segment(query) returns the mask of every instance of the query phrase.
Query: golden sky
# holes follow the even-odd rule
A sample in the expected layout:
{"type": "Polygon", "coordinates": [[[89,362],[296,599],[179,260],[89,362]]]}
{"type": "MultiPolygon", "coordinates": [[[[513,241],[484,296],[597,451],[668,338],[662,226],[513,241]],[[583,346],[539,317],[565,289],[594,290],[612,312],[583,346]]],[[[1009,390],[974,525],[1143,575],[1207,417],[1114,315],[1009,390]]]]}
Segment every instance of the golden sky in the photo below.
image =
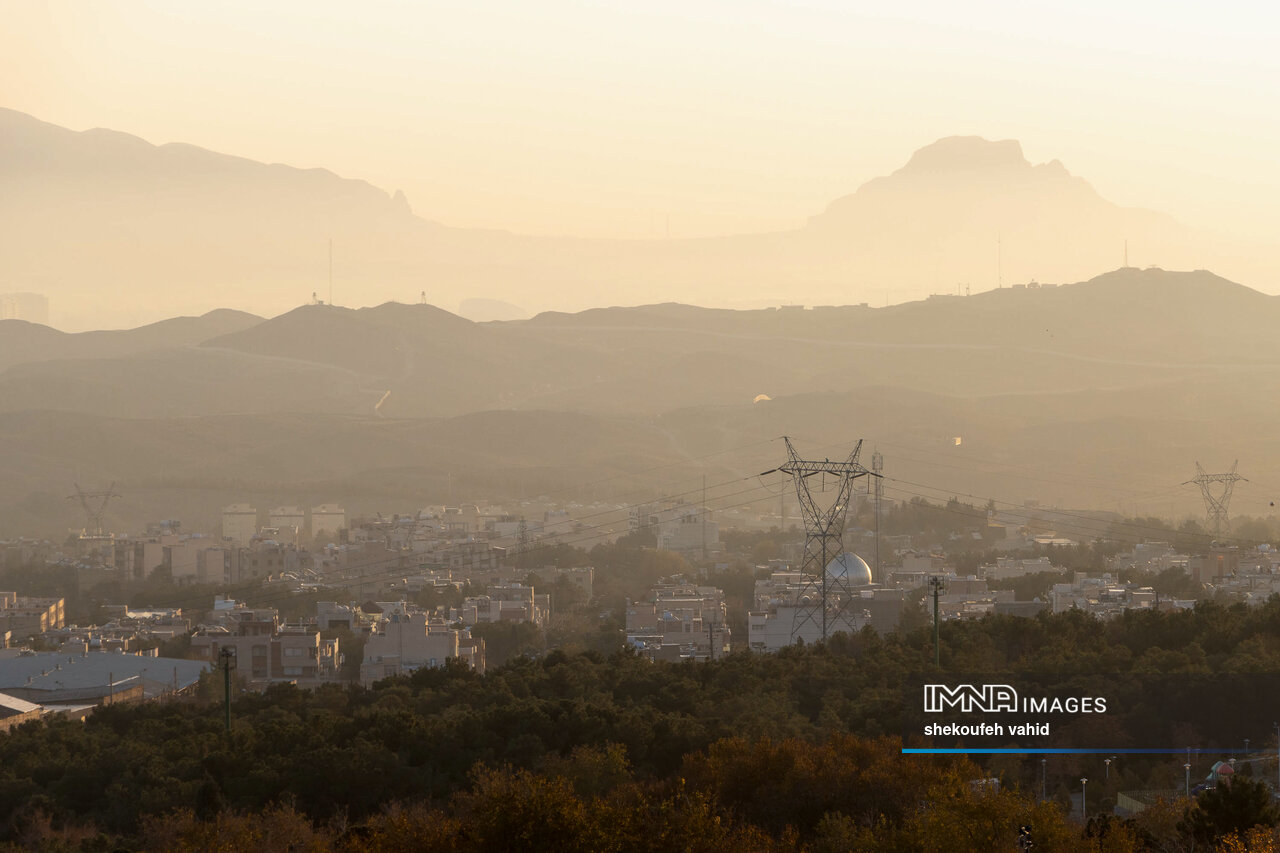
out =
{"type": "Polygon", "coordinates": [[[322,167],[406,193],[417,214],[452,225],[503,228],[526,233],[633,237],[686,236],[793,228],[864,181],[903,165],[912,151],[942,136],[965,134],[1018,139],[1032,163],[1058,159],[1115,203],[1163,210],[1190,224],[1265,239],[1280,213],[1280,114],[1280,11],[1258,3],[977,2],[881,3],[733,0],[378,2],[13,1],[0,10],[0,104],[73,129],[109,126],[156,142],[182,141],[263,161],[322,167]]]}

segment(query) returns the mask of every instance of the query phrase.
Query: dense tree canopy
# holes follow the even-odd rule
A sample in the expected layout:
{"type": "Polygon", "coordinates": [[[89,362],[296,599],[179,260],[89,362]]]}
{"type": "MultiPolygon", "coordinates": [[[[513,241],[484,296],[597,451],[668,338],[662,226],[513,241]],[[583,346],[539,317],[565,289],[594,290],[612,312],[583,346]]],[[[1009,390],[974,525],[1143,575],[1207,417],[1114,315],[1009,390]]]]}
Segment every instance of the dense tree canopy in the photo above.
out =
{"type": "MultiPolygon", "coordinates": [[[[229,738],[217,703],[177,702],[99,708],[84,724],[57,718],[26,724],[0,737],[0,839],[70,837],[68,849],[91,849],[96,837],[153,849],[215,848],[217,838],[269,839],[280,832],[315,850],[496,849],[503,837],[512,849],[532,849],[554,835],[557,849],[655,849],[687,833],[689,849],[886,850],[1011,849],[1020,821],[1036,826],[1038,850],[1078,850],[1085,830],[1067,822],[1062,804],[1038,801],[1040,765],[1015,757],[973,762],[899,754],[904,681],[931,666],[928,631],[882,636],[869,631],[771,655],[737,653],[709,663],[652,663],[631,653],[553,652],[536,659],[521,656],[481,677],[459,663],[362,688],[330,686],[309,693],[286,684],[236,698],[229,738]],[[1002,780],[998,791],[969,783],[982,777],[1002,780]],[[396,847],[420,831],[422,847],[396,847]]],[[[1255,610],[1206,602],[1188,612],[1131,612],[1105,623],[1078,612],[1027,619],[1007,617],[943,624],[942,667],[951,671],[1054,674],[1064,679],[1116,672],[1135,684],[1134,720],[1157,719],[1177,711],[1177,696],[1140,703],[1144,673],[1280,673],[1280,597],[1255,610]]],[[[1242,786],[1178,811],[1162,826],[1157,808],[1144,821],[1089,828],[1106,849],[1183,849],[1145,844],[1148,836],[1223,844],[1277,818],[1242,786]]],[[[1173,789],[1182,782],[1180,762],[1133,757],[1111,771],[1115,784],[1089,788],[1094,809],[1112,801],[1117,787],[1173,789]]],[[[1084,769],[1077,759],[1055,759],[1045,782],[1066,800],[1084,769]]]]}

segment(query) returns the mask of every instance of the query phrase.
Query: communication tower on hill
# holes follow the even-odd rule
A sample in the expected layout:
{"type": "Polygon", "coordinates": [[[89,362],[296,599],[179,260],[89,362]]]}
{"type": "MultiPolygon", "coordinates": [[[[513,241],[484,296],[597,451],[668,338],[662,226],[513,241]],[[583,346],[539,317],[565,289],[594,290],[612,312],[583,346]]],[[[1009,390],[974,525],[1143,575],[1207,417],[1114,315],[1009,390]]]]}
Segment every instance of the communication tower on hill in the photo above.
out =
{"type": "Polygon", "coordinates": [[[1196,465],[1198,476],[1186,482],[1182,485],[1194,484],[1200,487],[1206,507],[1208,525],[1216,539],[1229,530],[1228,510],[1235,483],[1246,479],[1236,473],[1238,459],[1232,466],[1229,472],[1222,474],[1207,474],[1197,460],[1196,465]],[[1215,496],[1212,487],[1217,484],[1224,484],[1220,494],[1215,496]]]}
{"type": "Polygon", "coordinates": [[[802,635],[810,622],[820,627],[820,637],[825,642],[830,626],[843,624],[847,612],[851,612],[854,601],[854,568],[835,558],[843,555],[843,533],[855,481],[865,476],[880,477],[862,465],[859,460],[862,441],[858,441],[849,457],[842,462],[802,460],[789,439],[784,436],[789,460],[776,470],[792,476],[806,532],[802,567],[802,582],[792,626],[792,640],[802,635]]]}

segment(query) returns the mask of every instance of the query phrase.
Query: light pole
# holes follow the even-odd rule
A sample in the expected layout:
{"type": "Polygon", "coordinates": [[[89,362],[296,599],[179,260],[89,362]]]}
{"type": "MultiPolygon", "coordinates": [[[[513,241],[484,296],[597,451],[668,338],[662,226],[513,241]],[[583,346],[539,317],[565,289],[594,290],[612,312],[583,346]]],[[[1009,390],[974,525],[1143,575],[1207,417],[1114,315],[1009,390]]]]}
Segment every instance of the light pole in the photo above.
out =
{"type": "Polygon", "coordinates": [[[1082,787],[1082,819],[1087,824],[1087,778],[1083,777],[1080,780],[1082,787]]]}
{"type": "Polygon", "coordinates": [[[1043,758],[1041,759],[1042,771],[1042,784],[1041,801],[1047,800],[1047,759],[1043,758]]]}
{"type": "Polygon", "coordinates": [[[1105,758],[1104,761],[1105,770],[1104,771],[1104,782],[1109,782],[1109,768],[1113,758],[1105,758]]]}
{"type": "Polygon", "coordinates": [[[928,580],[928,584],[933,600],[933,638],[935,667],[940,669],[939,611],[939,596],[944,583],[940,576],[931,576],[928,580]]]}
{"type": "Polygon", "coordinates": [[[1248,757],[1249,750],[1250,738],[1244,738],[1245,750],[1245,757],[1248,757]]]}
{"type": "Polygon", "coordinates": [[[236,647],[219,649],[218,656],[223,664],[223,692],[224,712],[227,717],[227,737],[232,736],[232,670],[236,668],[236,647]]]}
{"type": "Polygon", "coordinates": [[[1185,783],[1186,787],[1185,797],[1189,799],[1190,795],[1190,774],[1191,764],[1187,762],[1184,766],[1186,781],[1185,783]]]}

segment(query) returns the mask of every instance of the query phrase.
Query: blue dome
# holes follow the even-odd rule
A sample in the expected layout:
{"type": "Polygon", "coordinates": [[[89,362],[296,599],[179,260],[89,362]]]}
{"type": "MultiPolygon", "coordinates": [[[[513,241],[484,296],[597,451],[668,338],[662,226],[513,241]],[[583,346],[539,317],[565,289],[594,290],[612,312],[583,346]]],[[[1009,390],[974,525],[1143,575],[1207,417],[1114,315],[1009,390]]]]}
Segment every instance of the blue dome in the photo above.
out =
{"type": "Polygon", "coordinates": [[[829,562],[826,568],[827,576],[832,579],[842,581],[850,586],[864,586],[872,584],[872,575],[870,567],[863,559],[851,552],[844,552],[829,562]]]}

